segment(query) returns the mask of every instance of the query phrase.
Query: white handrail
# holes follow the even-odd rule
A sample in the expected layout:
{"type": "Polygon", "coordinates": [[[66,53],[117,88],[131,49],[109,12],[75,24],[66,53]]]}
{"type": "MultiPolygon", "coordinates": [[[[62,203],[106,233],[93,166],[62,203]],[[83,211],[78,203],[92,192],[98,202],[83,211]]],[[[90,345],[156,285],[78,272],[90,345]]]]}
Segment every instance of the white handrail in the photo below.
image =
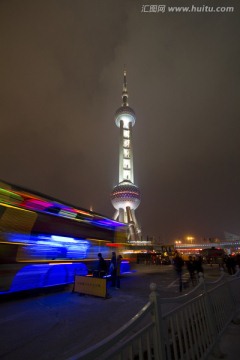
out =
{"type": "Polygon", "coordinates": [[[132,360],[136,358],[143,360],[144,356],[149,359],[160,360],[179,360],[206,359],[207,355],[212,351],[216,355],[221,355],[218,345],[219,339],[229,322],[234,319],[237,309],[237,302],[236,297],[240,292],[240,269],[234,275],[230,275],[222,273],[216,281],[208,282],[204,280],[203,275],[201,275],[199,284],[187,294],[170,298],[160,298],[156,284],[151,284],[150,301],[127,323],[114,333],[90,348],[75,355],[67,360],[123,360],[127,359],[132,360]],[[162,305],[172,303],[178,304],[172,310],[162,313],[162,305]]]}
{"type": "Polygon", "coordinates": [[[97,355],[99,359],[99,354],[104,354],[102,353],[109,350],[113,344],[115,347],[117,342],[118,343],[122,338],[126,337],[126,334],[130,333],[133,328],[152,310],[153,306],[152,302],[148,302],[133,318],[111,335],[106,338],[98,343],[87,349],[79,353],[68,359],[69,360],[81,360],[79,359],[90,360],[97,359],[97,355]]]}

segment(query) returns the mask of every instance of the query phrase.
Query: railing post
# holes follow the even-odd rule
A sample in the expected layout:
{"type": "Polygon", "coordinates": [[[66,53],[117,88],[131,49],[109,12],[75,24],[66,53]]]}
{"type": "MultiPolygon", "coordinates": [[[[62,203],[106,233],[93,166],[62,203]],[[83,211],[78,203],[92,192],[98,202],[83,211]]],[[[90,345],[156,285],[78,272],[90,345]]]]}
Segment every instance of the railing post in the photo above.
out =
{"type": "MultiPolygon", "coordinates": [[[[238,309],[237,304],[237,300],[234,296],[235,304],[235,312],[236,312],[233,320],[232,321],[235,325],[239,325],[240,323],[240,311],[238,309]]],[[[237,279],[240,275],[240,269],[239,265],[236,265],[236,273],[234,275],[237,279]]]]}
{"type": "MultiPolygon", "coordinates": [[[[233,323],[237,325],[239,325],[240,324],[240,320],[239,313],[237,311],[237,302],[236,297],[232,290],[232,286],[230,285],[229,281],[231,281],[231,279],[227,273],[225,273],[225,278],[224,280],[229,292],[233,303],[234,311],[232,322],[233,323]],[[227,279],[229,278],[230,280],[227,279]]],[[[239,267],[237,264],[236,269],[236,273],[233,275],[229,275],[232,276],[238,276],[239,267]]]]}
{"type": "Polygon", "coordinates": [[[153,310],[151,314],[152,318],[153,321],[155,325],[154,344],[154,360],[166,360],[165,351],[164,339],[163,324],[161,309],[161,304],[159,299],[159,294],[157,291],[157,286],[155,283],[151,283],[150,288],[151,292],[149,298],[153,305],[153,310]]]}
{"type": "Polygon", "coordinates": [[[224,272],[224,269],[221,269],[221,271],[224,276],[224,284],[225,284],[228,291],[231,297],[232,303],[233,301],[234,311],[236,308],[236,300],[232,291],[231,286],[228,280],[229,279],[231,279],[231,275],[227,274],[229,273],[224,272]]]}
{"type": "Polygon", "coordinates": [[[213,357],[218,358],[223,358],[224,356],[219,346],[218,339],[217,329],[217,325],[215,319],[213,315],[213,306],[212,301],[208,292],[206,285],[205,279],[202,276],[203,289],[205,297],[206,310],[208,318],[209,318],[209,326],[212,338],[213,338],[213,347],[211,353],[213,357]]]}

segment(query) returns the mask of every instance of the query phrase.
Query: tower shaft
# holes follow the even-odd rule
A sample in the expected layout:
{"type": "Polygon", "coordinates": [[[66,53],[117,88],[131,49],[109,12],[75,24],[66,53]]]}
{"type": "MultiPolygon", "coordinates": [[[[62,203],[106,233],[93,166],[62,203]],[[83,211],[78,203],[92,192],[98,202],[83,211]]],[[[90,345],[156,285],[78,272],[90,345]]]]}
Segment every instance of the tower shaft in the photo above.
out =
{"type": "Polygon", "coordinates": [[[134,183],[133,158],[132,137],[132,127],[131,123],[125,124],[124,128],[124,123],[122,119],[120,122],[120,130],[119,151],[119,183],[125,180],[128,180],[134,183]]]}

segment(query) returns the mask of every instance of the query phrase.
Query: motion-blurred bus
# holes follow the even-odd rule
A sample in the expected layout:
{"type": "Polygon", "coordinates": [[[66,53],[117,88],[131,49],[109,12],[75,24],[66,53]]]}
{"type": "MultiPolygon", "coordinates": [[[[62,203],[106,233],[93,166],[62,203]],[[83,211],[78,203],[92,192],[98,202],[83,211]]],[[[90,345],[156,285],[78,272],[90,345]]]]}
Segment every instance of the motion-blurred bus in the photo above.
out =
{"type": "MultiPolygon", "coordinates": [[[[127,241],[127,228],[125,224],[113,220],[94,212],[63,203],[53,198],[0,181],[0,294],[73,283],[75,275],[87,275],[97,260],[97,255],[100,251],[105,259],[110,259],[112,251],[121,252],[128,247],[127,241]]],[[[129,271],[129,262],[123,260],[121,272],[129,271]]]]}

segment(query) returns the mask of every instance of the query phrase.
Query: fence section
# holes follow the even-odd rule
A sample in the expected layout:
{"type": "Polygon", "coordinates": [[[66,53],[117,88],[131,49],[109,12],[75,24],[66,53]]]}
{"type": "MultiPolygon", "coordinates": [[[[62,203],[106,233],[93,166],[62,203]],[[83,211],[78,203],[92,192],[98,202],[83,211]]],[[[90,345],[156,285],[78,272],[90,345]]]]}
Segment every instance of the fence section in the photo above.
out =
{"type": "Polygon", "coordinates": [[[139,354],[138,360],[148,359],[152,359],[152,354],[154,354],[153,358],[158,359],[160,358],[160,353],[158,349],[158,341],[159,337],[155,321],[154,303],[150,301],[142,308],[142,310],[134,316],[131,320],[112,335],[90,348],[72,357],[71,360],[95,360],[93,359],[104,360],[108,359],[115,360],[124,360],[128,359],[131,360],[136,359],[136,354],[139,354]]]}
{"type": "Polygon", "coordinates": [[[173,360],[197,360],[206,359],[210,351],[216,356],[220,355],[218,344],[220,337],[230,322],[236,314],[240,299],[240,272],[238,268],[237,274],[231,276],[223,273],[216,282],[205,282],[202,276],[198,285],[191,291],[187,294],[172,298],[160,298],[155,284],[151,284],[151,289],[150,300],[135,317],[113,334],[94,346],[76,355],[69,360],[173,360]],[[165,305],[171,303],[175,306],[168,312],[163,310],[165,305]]]}

